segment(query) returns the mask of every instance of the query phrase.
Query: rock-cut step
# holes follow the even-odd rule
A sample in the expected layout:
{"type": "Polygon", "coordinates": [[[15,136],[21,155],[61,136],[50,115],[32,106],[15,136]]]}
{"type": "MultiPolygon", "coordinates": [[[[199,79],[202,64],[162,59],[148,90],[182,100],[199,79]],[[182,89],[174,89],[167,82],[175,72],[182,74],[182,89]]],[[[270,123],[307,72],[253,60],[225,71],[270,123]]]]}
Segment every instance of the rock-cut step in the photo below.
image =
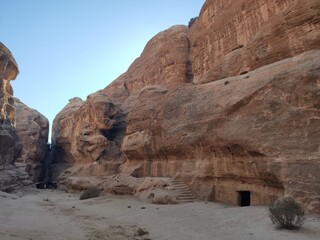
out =
{"type": "Polygon", "coordinates": [[[173,187],[173,191],[177,194],[177,200],[181,203],[183,203],[194,202],[196,199],[192,192],[190,190],[183,182],[176,179],[172,179],[174,180],[171,180],[171,186],[173,187]]]}

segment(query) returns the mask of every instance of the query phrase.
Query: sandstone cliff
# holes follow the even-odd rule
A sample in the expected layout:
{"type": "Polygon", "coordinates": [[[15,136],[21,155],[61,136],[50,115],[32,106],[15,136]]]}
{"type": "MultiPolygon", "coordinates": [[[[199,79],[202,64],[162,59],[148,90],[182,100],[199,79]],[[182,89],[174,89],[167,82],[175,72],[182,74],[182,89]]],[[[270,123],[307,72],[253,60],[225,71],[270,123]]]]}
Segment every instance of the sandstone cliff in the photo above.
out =
{"type": "Polygon", "coordinates": [[[117,173],[122,158],[119,146],[125,133],[125,125],[122,112],[119,107],[112,103],[110,99],[105,95],[101,93],[89,95],[86,101],[76,98],[72,99],[69,103],[56,117],[53,123],[53,138],[52,142],[55,147],[55,159],[62,160],[69,165],[75,162],[86,165],[85,167],[80,169],[78,172],[82,170],[90,174],[117,173]]]}
{"type": "Polygon", "coordinates": [[[43,178],[42,174],[43,174],[45,166],[45,159],[47,151],[48,134],[49,130],[49,124],[48,119],[36,110],[30,108],[20,101],[19,99],[15,98],[16,116],[16,127],[18,135],[20,138],[23,145],[22,155],[18,158],[16,162],[26,167],[25,168],[26,172],[30,175],[30,179],[36,182],[43,178]]]}
{"type": "Polygon", "coordinates": [[[318,0],[284,0],[280,1],[262,0],[240,0],[236,1],[230,0],[207,0],[202,9],[199,17],[190,30],[191,54],[192,63],[194,71],[194,83],[200,83],[209,82],[231,76],[243,74],[258,68],[283,59],[294,56],[305,51],[319,48],[319,12],[320,4],[318,0]]]}
{"type": "Polygon", "coordinates": [[[15,111],[13,95],[13,90],[11,86],[10,81],[15,79],[19,73],[17,65],[10,51],[0,42],[0,191],[12,191],[16,186],[18,181],[21,180],[26,181],[28,177],[25,172],[15,169],[14,164],[15,160],[21,155],[22,145],[15,128],[15,111]]]}
{"type": "Polygon", "coordinates": [[[15,128],[15,111],[13,95],[13,90],[11,86],[10,81],[15,79],[19,73],[17,65],[10,51],[0,42],[0,129],[0,147],[1,151],[0,158],[0,165],[1,169],[11,166],[20,154],[21,150],[21,145],[17,136],[15,128]]]}
{"type": "Polygon", "coordinates": [[[320,86],[320,1],[287,0],[283,1],[255,0],[237,1],[207,0],[202,9],[199,17],[189,30],[186,26],[175,26],[158,34],[147,44],[142,54],[126,72],[104,89],[88,97],[87,101],[73,100],[56,116],[53,128],[53,141],[57,148],[58,161],[72,162],[73,170],[67,171],[71,175],[106,175],[120,172],[139,177],[151,176],[179,178],[187,184],[198,198],[237,204],[243,190],[251,193],[251,204],[269,204],[278,196],[289,194],[307,206],[311,210],[320,211],[320,187],[317,181],[320,164],[320,100],[319,96],[320,86]]]}

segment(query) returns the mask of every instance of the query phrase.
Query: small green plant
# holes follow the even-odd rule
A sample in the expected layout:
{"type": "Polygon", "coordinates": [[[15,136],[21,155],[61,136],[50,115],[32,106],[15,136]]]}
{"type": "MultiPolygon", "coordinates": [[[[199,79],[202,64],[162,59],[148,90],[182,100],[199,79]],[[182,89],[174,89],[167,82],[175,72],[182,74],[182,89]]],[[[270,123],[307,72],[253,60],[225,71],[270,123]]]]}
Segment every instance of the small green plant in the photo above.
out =
{"type": "Polygon", "coordinates": [[[89,188],[80,194],[80,200],[84,200],[86,199],[98,197],[100,194],[100,190],[101,192],[100,188],[96,187],[91,187],[89,188]]]}
{"type": "Polygon", "coordinates": [[[301,227],[306,221],[308,217],[305,212],[302,206],[293,199],[294,198],[288,197],[278,198],[269,208],[270,214],[270,216],[272,223],[277,225],[278,227],[288,229],[297,229],[301,227]]]}

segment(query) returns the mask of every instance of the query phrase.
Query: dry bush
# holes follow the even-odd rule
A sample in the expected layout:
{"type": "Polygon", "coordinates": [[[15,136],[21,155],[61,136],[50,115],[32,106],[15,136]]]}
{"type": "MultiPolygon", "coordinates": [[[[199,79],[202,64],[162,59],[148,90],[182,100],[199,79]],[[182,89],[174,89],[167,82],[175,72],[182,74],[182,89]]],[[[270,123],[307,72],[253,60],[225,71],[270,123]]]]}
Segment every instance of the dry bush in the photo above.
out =
{"type": "Polygon", "coordinates": [[[136,229],[135,237],[136,236],[141,236],[139,237],[149,234],[149,231],[143,228],[138,227],[140,228],[136,229]]]}
{"type": "Polygon", "coordinates": [[[306,214],[302,206],[293,199],[294,198],[288,197],[278,198],[269,208],[270,214],[270,216],[272,223],[277,225],[278,227],[288,229],[297,229],[301,227],[306,221],[308,216],[306,214]]]}
{"type": "Polygon", "coordinates": [[[100,194],[100,190],[101,192],[100,188],[96,187],[91,187],[89,188],[80,194],[80,200],[84,200],[86,199],[98,197],[100,194]]]}

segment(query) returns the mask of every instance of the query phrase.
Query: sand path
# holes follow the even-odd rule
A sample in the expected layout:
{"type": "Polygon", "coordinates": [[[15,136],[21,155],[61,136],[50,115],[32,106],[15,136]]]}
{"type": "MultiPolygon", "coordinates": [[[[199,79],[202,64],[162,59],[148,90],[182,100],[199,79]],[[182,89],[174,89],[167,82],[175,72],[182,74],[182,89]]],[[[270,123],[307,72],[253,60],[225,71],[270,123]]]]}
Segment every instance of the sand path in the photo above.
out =
{"type": "Polygon", "coordinates": [[[107,239],[114,240],[137,239],[170,240],[238,240],[295,240],[320,239],[320,216],[313,216],[311,221],[305,224],[304,228],[298,231],[278,230],[271,224],[266,207],[232,207],[214,203],[197,202],[178,205],[154,205],[145,203],[130,197],[108,195],[93,199],[78,201],[79,194],[70,194],[57,191],[45,190],[20,197],[16,197],[12,195],[0,194],[0,240],[99,240],[107,239]],[[143,229],[147,230],[150,234],[144,234],[143,229]]]}

